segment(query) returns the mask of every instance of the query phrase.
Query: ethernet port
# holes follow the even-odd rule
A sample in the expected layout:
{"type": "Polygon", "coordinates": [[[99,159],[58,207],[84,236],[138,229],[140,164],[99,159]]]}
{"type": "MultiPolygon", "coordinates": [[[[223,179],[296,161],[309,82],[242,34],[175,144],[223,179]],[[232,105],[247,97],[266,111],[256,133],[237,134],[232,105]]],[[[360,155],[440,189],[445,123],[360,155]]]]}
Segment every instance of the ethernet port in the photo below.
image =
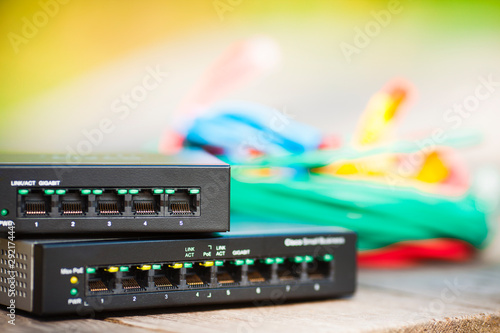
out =
{"type": "Polygon", "coordinates": [[[23,189],[18,191],[21,196],[21,213],[25,216],[29,217],[34,216],[46,216],[50,214],[51,208],[51,195],[45,195],[42,190],[31,190],[23,189]]]}
{"type": "Polygon", "coordinates": [[[88,204],[88,200],[86,196],[82,196],[79,191],[73,190],[68,190],[65,194],[60,196],[59,211],[61,215],[86,215],[87,211],[88,204]]]}
{"type": "Polygon", "coordinates": [[[279,264],[278,263],[277,272],[277,278],[282,282],[289,282],[300,279],[302,271],[302,268],[301,263],[297,263],[290,260],[288,261],[284,261],[283,263],[279,264]]]}
{"type": "Polygon", "coordinates": [[[103,267],[97,268],[91,267],[87,267],[86,271],[87,273],[87,293],[92,295],[97,294],[103,294],[112,293],[115,287],[116,278],[115,273],[112,269],[107,268],[103,267]]]}
{"type": "Polygon", "coordinates": [[[333,277],[334,268],[333,265],[333,261],[315,260],[307,264],[307,271],[309,280],[313,280],[332,279],[333,277]]]}
{"type": "Polygon", "coordinates": [[[162,265],[161,269],[154,270],[153,279],[154,285],[158,290],[162,290],[173,289],[177,288],[180,283],[180,269],[175,269],[168,266],[170,265],[162,265]]]}
{"type": "Polygon", "coordinates": [[[121,215],[124,211],[124,196],[117,195],[114,191],[103,191],[102,194],[96,195],[96,213],[99,215],[121,215]]]}
{"type": "MultiPolygon", "coordinates": [[[[198,288],[209,287],[211,280],[211,270],[212,272],[211,266],[206,266],[205,263],[194,263],[191,267],[186,269],[185,279],[188,287],[194,288],[198,288]]],[[[185,263],[184,265],[186,268],[187,266],[185,263]]]]}
{"type": "Polygon", "coordinates": [[[174,216],[190,216],[199,215],[200,199],[199,189],[176,189],[174,193],[168,193],[168,211],[169,215],[174,216]]]}
{"type": "Polygon", "coordinates": [[[149,190],[143,190],[138,193],[133,195],[132,196],[132,209],[134,214],[139,215],[157,215],[160,211],[160,206],[161,208],[160,202],[161,196],[158,194],[154,194],[149,190]]]}
{"type": "Polygon", "coordinates": [[[272,276],[273,265],[269,263],[266,263],[262,261],[258,261],[253,265],[248,265],[247,277],[249,284],[257,284],[266,282],[271,280],[272,276]]]}
{"type": "Polygon", "coordinates": [[[242,266],[238,266],[229,264],[230,263],[226,263],[222,266],[217,266],[217,281],[219,286],[233,286],[237,285],[241,282],[242,272],[242,266]]]}
{"type": "Polygon", "coordinates": [[[125,271],[122,271],[122,276],[121,281],[123,290],[126,292],[134,292],[145,291],[148,284],[148,275],[149,265],[148,269],[144,269],[144,266],[134,266],[129,268],[125,271]]]}

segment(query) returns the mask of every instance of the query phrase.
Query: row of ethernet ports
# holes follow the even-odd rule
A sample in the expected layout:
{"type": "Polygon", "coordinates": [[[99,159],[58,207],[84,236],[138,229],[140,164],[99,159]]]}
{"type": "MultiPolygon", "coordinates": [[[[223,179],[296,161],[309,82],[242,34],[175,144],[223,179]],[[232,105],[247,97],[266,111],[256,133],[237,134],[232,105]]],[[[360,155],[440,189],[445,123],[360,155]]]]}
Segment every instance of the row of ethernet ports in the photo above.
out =
{"type": "Polygon", "coordinates": [[[64,188],[32,189],[23,188],[18,190],[19,216],[28,217],[50,217],[73,216],[85,217],[106,216],[200,216],[200,188],[164,188],[134,189],[116,188],[72,189],[64,188]]]}
{"type": "Polygon", "coordinates": [[[277,284],[323,280],[334,280],[334,257],[330,253],[319,257],[307,256],[296,256],[288,258],[279,257],[275,258],[253,259],[220,260],[197,262],[179,262],[131,265],[86,267],[87,295],[135,293],[177,289],[182,290],[204,288],[219,288],[227,286],[243,286],[267,284],[277,284]]]}

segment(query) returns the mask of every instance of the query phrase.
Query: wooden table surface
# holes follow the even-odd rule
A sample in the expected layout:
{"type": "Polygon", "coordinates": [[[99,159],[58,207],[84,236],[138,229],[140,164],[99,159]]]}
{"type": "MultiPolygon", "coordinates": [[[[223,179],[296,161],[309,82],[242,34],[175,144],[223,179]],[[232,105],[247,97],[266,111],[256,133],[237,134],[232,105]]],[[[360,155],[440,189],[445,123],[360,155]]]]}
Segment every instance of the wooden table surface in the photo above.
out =
{"type": "Polygon", "coordinates": [[[110,313],[98,318],[46,320],[17,313],[15,327],[7,323],[6,311],[1,311],[0,332],[88,332],[101,331],[138,332],[142,331],[171,332],[309,332],[458,332],[500,332],[500,264],[481,260],[466,264],[431,264],[416,268],[400,270],[359,270],[359,288],[353,298],[295,303],[258,307],[250,305],[225,307],[225,306],[170,309],[110,313]]]}

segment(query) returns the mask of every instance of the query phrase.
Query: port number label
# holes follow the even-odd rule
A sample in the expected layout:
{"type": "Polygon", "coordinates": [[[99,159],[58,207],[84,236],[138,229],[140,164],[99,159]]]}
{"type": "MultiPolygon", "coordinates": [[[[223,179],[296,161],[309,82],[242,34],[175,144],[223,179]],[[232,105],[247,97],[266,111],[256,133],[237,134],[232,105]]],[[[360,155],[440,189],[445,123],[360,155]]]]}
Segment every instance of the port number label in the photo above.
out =
{"type": "Polygon", "coordinates": [[[108,221],[107,224],[108,227],[112,226],[112,221],[108,221]]]}
{"type": "Polygon", "coordinates": [[[183,221],[181,221],[183,220],[179,221],[179,225],[182,226],[183,226],[183,221]]]}
{"type": "Polygon", "coordinates": [[[38,221],[35,222],[35,227],[38,227],[39,225],[38,221]]]}
{"type": "Polygon", "coordinates": [[[166,299],[168,299],[168,294],[165,294],[164,299],[168,300],[166,299]]]}
{"type": "Polygon", "coordinates": [[[76,223],[75,221],[71,221],[71,225],[70,223],[71,227],[75,227],[76,223]]]}
{"type": "Polygon", "coordinates": [[[148,225],[148,222],[146,221],[144,221],[143,225],[146,226],[148,225]]]}
{"type": "Polygon", "coordinates": [[[137,297],[135,296],[133,296],[133,301],[134,303],[137,299],[137,297]]]}
{"type": "Polygon", "coordinates": [[[196,294],[196,297],[199,297],[200,296],[198,291],[196,294]]]}

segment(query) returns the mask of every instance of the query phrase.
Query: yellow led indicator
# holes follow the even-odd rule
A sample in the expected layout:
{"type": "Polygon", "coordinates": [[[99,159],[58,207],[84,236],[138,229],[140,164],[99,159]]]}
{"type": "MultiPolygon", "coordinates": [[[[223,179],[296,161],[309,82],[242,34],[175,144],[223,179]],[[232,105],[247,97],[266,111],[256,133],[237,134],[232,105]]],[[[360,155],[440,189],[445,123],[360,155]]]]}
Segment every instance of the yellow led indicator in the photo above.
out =
{"type": "Polygon", "coordinates": [[[214,266],[214,261],[205,261],[204,263],[200,263],[201,266],[209,267],[214,266]]]}
{"type": "Polygon", "coordinates": [[[183,267],[182,263],[175,263],[168,266],[175,269],[183,268],[181,267],[183,267]]]}
{"type": "Polygon", "coordinates": [[[149,270],[153,267],[150,265],[141,265],[143,266],[139,267],[139,269],[144,271],[147,270],[149,270]]]}
{"type": "Polygon", "coordinates": [[[118,272],[119,271],[119,267],[115,266],[110,266],[112,267],[109,267],[105,270],[112,273],[118,272]]]}
{"type": "Polygon", "coordinates": [[[77,284],[78,282],[78,278],[76,276],[72,276],[70,279],[70,283],[73,284],[77,284]]]}

